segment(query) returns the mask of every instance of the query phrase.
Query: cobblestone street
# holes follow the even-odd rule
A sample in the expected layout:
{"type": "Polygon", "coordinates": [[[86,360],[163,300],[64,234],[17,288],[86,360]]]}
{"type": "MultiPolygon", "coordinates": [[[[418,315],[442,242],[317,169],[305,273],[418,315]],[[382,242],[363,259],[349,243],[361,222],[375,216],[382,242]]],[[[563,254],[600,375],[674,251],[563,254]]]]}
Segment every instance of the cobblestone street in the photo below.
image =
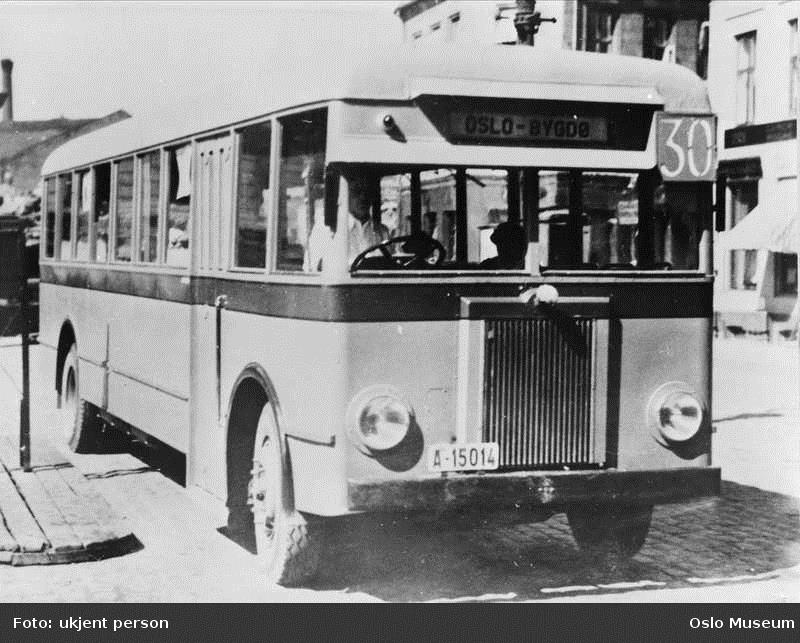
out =
{"type": "MultiPolygon", "coordinates": [[[[533,525],[500,526],[476,519],[443,529],[440,523],[351,519],[339,523],[331,534],[331,552],[311,589],[289,590],[264,584],[251,555],[216,531],[220,522],[198,497],[129,454],[74,456],[74,462],[128,521],[144,547],[140,552],[99,562],[22,568],[0,567],[0,601],[115,601],[323,601],[608,600],[687,601],[724,600],[800,600],[800,574],[790,568],[800,565],[800,514],[798,510],[798,411],[796,404],[798,385],[796,343],[769,344],[746,339],[731,339],[716,343],[715,460],[724,469],[721,498],[656,508],[649,537],[641,552],[626,565],[606,570],[577,551],[564,515],[533,525]]],[[[14,436],[16,397],[6,373],[0,373],[3,431],[14,436]]],[[[19,348],[0,347],[3,370],[14,375],[19,348]]],[[[39,436],[45,415],[34,412],[33,434],[39,436]]]]}

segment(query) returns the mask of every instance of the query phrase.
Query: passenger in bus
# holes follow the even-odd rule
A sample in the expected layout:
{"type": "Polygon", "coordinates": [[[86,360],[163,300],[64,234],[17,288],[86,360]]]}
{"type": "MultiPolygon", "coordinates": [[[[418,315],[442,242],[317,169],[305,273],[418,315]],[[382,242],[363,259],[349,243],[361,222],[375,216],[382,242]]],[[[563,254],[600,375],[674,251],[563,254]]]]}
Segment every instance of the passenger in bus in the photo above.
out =
{"type": "Polygon", "coordinates": [[[382,243],[390,238],[388,227],[371,217],[371,207],[372,201],[369,181],[366,177],[358,176],[349,179],[348,186],[348,209],[350,214],[349,229],[349,261],[351,262],[362,252],[372,246],[382,243]]]}
{"type": "Polygon", "coordinates": [[[486,259],[479,265],[482,269],[524,269],[524,262],[527,249],[527,239],[525,231],[521,225],[513,222],[503,222],[496,227],[490,238],[497,248],[497,256],[486,259]]]}

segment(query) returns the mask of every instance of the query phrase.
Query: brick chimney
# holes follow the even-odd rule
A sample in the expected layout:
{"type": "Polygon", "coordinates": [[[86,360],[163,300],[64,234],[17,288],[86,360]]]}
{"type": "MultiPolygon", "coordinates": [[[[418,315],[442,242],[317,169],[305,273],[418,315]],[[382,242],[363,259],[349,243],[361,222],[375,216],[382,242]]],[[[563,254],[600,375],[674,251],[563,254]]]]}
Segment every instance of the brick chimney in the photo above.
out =
{"type": "Polygon", "coordinates": [[[0,62],[2,69],[2,91],[5,95],[5,101],[2,105],[2,115],[0,118],[0,122],[9,122],[13,121],[12,90],[12,76],[13,62],[9,59],[3,59],[0,62]]]}

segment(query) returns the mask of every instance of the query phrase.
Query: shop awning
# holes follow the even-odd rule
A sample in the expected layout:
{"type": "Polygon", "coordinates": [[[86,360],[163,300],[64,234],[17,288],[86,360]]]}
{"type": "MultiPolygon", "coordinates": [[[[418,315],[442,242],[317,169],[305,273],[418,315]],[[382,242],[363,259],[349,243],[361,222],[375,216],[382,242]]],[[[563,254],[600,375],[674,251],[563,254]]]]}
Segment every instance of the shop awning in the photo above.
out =
{"type": "Polygon", "coordinates": [[[775,207],[757,206],[741,221],[731,230],[719,234],[718,245],[725,249],[765,249],[773,252],[788,253],[800,253],[800,219],[797,213],[798,208],[796,203],[784,203],[775,207]]]}

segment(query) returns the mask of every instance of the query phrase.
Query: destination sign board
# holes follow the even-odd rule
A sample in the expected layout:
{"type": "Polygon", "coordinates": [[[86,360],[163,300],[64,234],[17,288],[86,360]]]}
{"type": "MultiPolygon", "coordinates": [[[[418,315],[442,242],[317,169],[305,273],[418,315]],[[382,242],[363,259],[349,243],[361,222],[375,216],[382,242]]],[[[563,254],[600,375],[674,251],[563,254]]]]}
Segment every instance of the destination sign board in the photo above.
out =
{"type": "Polygon", "coordinates": [[[450,113],[450,129],[452,136],[458,139],[479,142],[510,142],[527,143],[550,142],[588,143],[608,143],[608,119],[603,117],[586,117],[570,115],[503,113],[476,111],[456,111],[450,113]]]}

